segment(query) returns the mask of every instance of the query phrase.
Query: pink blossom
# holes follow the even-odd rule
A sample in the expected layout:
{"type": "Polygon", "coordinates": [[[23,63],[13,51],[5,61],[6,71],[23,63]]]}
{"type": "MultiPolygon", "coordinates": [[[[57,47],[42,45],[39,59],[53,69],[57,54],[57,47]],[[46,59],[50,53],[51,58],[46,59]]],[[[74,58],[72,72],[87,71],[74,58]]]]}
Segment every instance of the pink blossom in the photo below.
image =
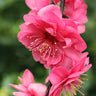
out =
{"type": "MultiPolygon", "coordinates": [[[[86,23],[87,21],[87,16],[86,18],[87,9],[86,11],[87,7],[87,4],[84,3],[84,0],[65,0],[65,6],[64,15],[68,17],[69,17],[69,18],[81,23],[86,23]]],[[[51,2],[51,0],[25,0],[26,3],[29,8],[33,10],[38,11],[42,8],[50,4],[51,2]]],[[[56,4],[60,2],[60,0],[54,0],[52,1],[56,3],[56,4]]]]}
{"type": "MultiPolygon", "coordinates": [[[[81,23],[86,23],[88,20],[86,15],[87,11],[87,4],[84,3],[84,0],[65,0],[64,15],[63,17],[66,19],[66,18],[69,19],[73,20],[78,26],[78,32],[81,33],[85,32],[85,26],[81,23]]],[[[26,0],[26,4],[28,5],[30,9],[31,9],[33,10],[29,13],[33,13],[31,14],[35,13],[35,14],[42,8],[50,4],[51,2],[51,0],[26,0]]],[[[60,0],[54,0],[52,1],[56,4],[60,3],[60,0]]]]}
{"type": "MultiPolygon", "coordinates": [[[[87,4],[84,3],[84,0],[65,0],[65,4],[64,15],[70,18],[71,19],[72,19],[77,22],[84,23],[86,23],[88,20],[86,15],[87,13],[87,4]]],[[[56,4],[61,0],[54,0],[56,4]]]]}
{"type": "Polygon", "coordinates": [[[24,71],[23,78],[18,77],[19,79],[22,83],[23,84],[16,85],[12,84],[8,84],[18,90],[20,92],[13,92],[13,95],[18,96],[45,96],[46,92],[46,86],[42,84],[38,83],[34,83],[34,78],[31,72],[27,69],[24,71]]]}
{"type": "Polygon", "coordinates": [[[66,93],[67,90],[70,94],[70,96],[72,96],[72,94],[76,95],[75,89],[76,90],[82,94],[83,96],[84,94],[77,88],[82,86],[80,85],[85,82],[82,81],[84,78],[79,77],[82,75],[86,75],[87,74],[83,74],[91,67],[91,64],[87,64],[88,62],[88,58],[84,58],[86,57],[82,58],[80,62],[73,64],[75,65],[70,68],[72,69],[68,69],[65,67],[61,67],[63,66],[53,68],[50,73],[48,79],[47,77],[47,81],[49,78],[50,82],[51,80],[52,86],[50,90],[49,96],[60,96],[60,95],[63,89],[64,93],[64,96],[67,96],[66,93]],[[57,94],[59,95],[56,95],[57,94]]]}
{"type": "Polygon", "coordinates": [[[65,19],[62,18],[62,15],[60,11],[57,7],[53,5],[49,5],[49,6],[42,8],[38,13],[38,15],[34,15],[30,14],[24,16],[24,19],[25,23],[20,26],[21,31],[18,34],[18,38],[21,43],[27,48],[30,50],[32,50],[33,56],[36,61],[39,61],[44,64],[44,63],[49,64],[54,64],[58,63],[61,60],[62,56],[62,52],[64,55],[66,49],[71,48],[77,50],[79,52],[81,52],[85,50],[86,48],[86,44],[79,34],[77,32],[77,27],[75,23],[71,20],[65,19]]]}
{"type": "Polygon", "coordinates": [[[88,64],[89,62],[87,61],[89,61],[89,57],[87,57],[88,53],[89,52],[86,52],[82,53],[75,50],[71,48],[66,48],[64,51],[65,54],[62,54],[62,56],[60,62],[59,62],[55,64],[51,63],[52,64],[45,64],[47,63],[44,64],[45,68],[48,68],[46,69],[50,68],[51,68],[51,69],[55,67],[62,66],[69,70],[70,68],[82,60],[82,58],[86,58],[86,63],[88,64]],[[88,63],[87,63],[87,62],[88,62],[88,63]]]}
{"type": "Polygon", "coordinates": [[[25,0],[25,2],[29,8],[35,11],[38,11],[42,8],[48,5],[49,5],[51,0],[25,0]]]}
{"type": "MultiPolygon", "coordinates": [[[[86,15],[87,13],[87,4],[84,3],[84,0],[65,0],[65,7],[63,15],[64,13],[64,17],[66,17],[73,20],[78,26],[78,30],[80,34],[81,33],[85,32],[85,25],[81,24],[84,23],[86,23],[88,20],[86,15]]],[[[61,0],[54,0],[56,4],[61,0]]]]}

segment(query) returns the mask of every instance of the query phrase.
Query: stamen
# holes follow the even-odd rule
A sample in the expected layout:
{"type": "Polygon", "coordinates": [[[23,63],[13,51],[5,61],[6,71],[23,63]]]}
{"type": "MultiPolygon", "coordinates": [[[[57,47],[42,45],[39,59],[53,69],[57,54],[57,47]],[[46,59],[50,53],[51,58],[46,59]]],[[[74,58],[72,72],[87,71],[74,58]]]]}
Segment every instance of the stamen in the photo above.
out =
{"type": "Polygon", "coordinates": [[[50,46],[50,50],[49,50],[47,58],[49,58],[50,54],[51,56],[51,51],[52,51],[50,46]]]}
{"type": "Polygon", "coordinates": [[[30,40],[32,37],[33,36],[30,36],[30,40]]]}
{"type": "Polygon", "coordinates": [[[51,49],[51,47],[48,48],[51,49]]]}
{"type": "Polygon", "coordinates": [[[79,78],[82,80],[89,80],[86,78],[79,78]]]}
{"type": "Polygon", "coordinates": [[[33,45],[33,42],[31,42],[31,45],[33,45]]]}
{"type": "MultiPolygon", "coordinates": [[[[46,56],[50,49],[48,48],[43,54],[44,58],[46,56]]],[[[46,57],[46,61],[48,58],[49,57],[46,57]]]]}
{"type": "Polygon", "coordinates": [[[38,39],[35,40],[35,41],[36,42],[38,39]]]}
{"type": "Polygon", "coordinates": [[[77,95],[75,88],[74,90],[74,95],[77,95]]]}
{"type": "Polygon", "coordinates": [[[56,52],[58,49],[55,49],[56,52]]]}
{"type": "MultiPolygon", "coordinates": [[[[51,54],[51,50],[52,50],[49,44],[47,43],[42,43],[40,47],[37,49],[41,54],[42,56],[41,55],[42,59],[43,59],[43,58],[47,60],[48,60],[48,59],[51,54]]],[[[53,54],[52,53],[52,55],[53,55],[53,54]]]]}
{"type": "Polygon", "coordinates": [[[29,38],[29,36],[26,37],[29,38]]]}
{"type": "Polygon", "coordinates": [[[42,49],[39,49],[40,54],[42,51],[42,49]]]}
{"type": "Polygon", "coordinates": [[[54,57],[55,57],[56,52],[54,51],[56,51],[54,47],[54,44],[52,47],[52,53],[51,53],[53,58],[54,57]]]}
{"type": "Polygon", "coordinates": [[[88,76],[88,74],[82,74],[80,75],[88,76]]]}
{"type": "Polygon", "coordinates": [[[69,92],[69,96],[72,96],[72,93],[70,89],[69,88],[68,94],[69,92]]]}
{"type": "Polygon", "coordinates": [[[39,39],[40,40],[36,39],[32,42],[34,43],[31,42],[30,48],[31,46],[33,51],[35,49],[39,51],[39,49],[43,49],[39,47],[41,46],[41,44],[46,40],[42,40],[42,41],[39,39]]]}
{"type": "Polygon", "coordinates": [[[77,89],[73,84],[73,88],[77,90],[82,96],[85,96],[84,92],[83,94],[79,89],[78,91],[78,87],[77,89]]]}
{"type": "Polygon", "coordinates": [[[75,96],[73,94],[73,92],[71,96],[75,96]]]}
{"type": "Polygon", "coordinates": [[[66,91],[66,89],[65,91],[64,89],[63,96],[67,96],[66,91]]]}
{"type": "Polygon", "coordinates": [[[80,79],[80,78],[76,80],[79,82],[81,83],[79,84],[83,84],[85,83],[81,80],[80,79]]]}
{"type": "Polygon", "coordinates": [[[56,45],[58,43],[55,42],[54,44],[56,45]]]}
{"type": "Polygon", "coordinates": [[[82,87],[83,88],[80,84],[76,87],[78,87],[78,89],[82,87]]]}
{"type": "Polygon", "coordinates": [[[28,46],[29,50],[32,50],[32,47],[28,46]]]}

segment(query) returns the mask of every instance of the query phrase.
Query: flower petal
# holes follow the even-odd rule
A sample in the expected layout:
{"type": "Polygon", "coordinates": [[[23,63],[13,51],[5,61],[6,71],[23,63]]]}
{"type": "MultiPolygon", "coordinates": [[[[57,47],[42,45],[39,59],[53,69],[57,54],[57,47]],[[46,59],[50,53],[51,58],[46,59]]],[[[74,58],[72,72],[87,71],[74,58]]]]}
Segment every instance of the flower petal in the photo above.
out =
{"type": "Polygon", "coordinates": [[[65,79],[68,74],[68,72],[66,68],[62,67],[56,67],[58,68],[53,68],[50,73],[49,75],[49,79],[53,85],[56,84],[60,83],[63,79],[64,81],[64,77],[65,79]]]}
{"type": "Polygon", "coordinates": [[[22,80],[23,85],[26,87],[27,87],[32,83],[34,82],[34,78],[32,73],[31,73],[27,68],[24,72],[22,80]]]}
{"type": "Polygon", "coordinates": [[[31,96],[31,94],[20,92],[13,92],[13,95],[18,96],[31,96]]]}
{"type": "Polygon", "coordinates": [[[9,84],[10,86],[18,90],[19,91],[26,92],[27,91],[25,87],[21,84],[17,85],[11,84],[9,84]]]}
{"type": "Polygon", "coordinates": [[[59,22],[58,19],[61,18],[62,20],[62,15],[60,10],[58,9],[59,8],[54,5],[50,5],[48,6],[47,6],[41,9],[38,13],[39,17],[40,16],[45,20],[50,21],[56,23],[54,22],[59,22]]]}
{"type": "Polygon", "coordinates": [[[49,5],[50,1],[51,0],[25,0],[25,2],[30,9],[34,10],[38,10],[48,5],[49,5]]]}
{"type": "Polygon", "coordinates": [[[38,83],[35,83],[31,84],[28,88],[29,92],[32,93],[34,91],[35,96],[45,96],[46,92],[46,88],[47,89],[45,85],[38,83]]]}

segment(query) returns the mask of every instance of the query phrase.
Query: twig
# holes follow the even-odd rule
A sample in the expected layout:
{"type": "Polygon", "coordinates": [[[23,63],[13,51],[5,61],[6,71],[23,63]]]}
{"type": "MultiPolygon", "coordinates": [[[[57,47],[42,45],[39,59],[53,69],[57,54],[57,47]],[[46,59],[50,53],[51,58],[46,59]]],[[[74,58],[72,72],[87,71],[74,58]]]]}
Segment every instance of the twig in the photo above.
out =
{"type": "Polygon", "coordinates": [[[65,4],[65,0],[61,0],[61,5],[60,9],[61,9],[62,16],[63,18],[63,13],[65,4]]]}
{"type": "Polygon", "coordinates": [[[50,3],[51,4],[55,4],[53,0],[51,0],[50,3]]]}
{"type": "Polygon", "coordinates": [[[48,81],[46,85],[47,87],[47,91],[45,96],[48,96],[49,94],[50,89],[52,85],[50,81],[48,81]]]}

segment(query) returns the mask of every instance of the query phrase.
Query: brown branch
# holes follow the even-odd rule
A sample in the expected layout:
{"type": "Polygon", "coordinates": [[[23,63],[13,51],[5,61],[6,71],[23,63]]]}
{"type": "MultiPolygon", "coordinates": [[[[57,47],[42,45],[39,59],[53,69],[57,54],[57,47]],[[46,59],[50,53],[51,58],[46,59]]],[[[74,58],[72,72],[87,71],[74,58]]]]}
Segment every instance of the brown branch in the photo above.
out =
{"type": "Polygon", "coordinates": [[[51,4],[55,4],[53,0],[51,0],[50,3],[51,4]]]}
{"type": "Polygon", "coordinates": [[[62,16],[63,18],[63,13],[65,4],[65,0],[61,0],[61,4],[60,8],[61,10],[62,16]]]}
{"type": "Polygon", "coordinates": [[[48,81],[46,85],[47,87],[47,91],[45,96],[48,96],[49,94],[50,89],[52,85],[50,81],[48,81]]]}

